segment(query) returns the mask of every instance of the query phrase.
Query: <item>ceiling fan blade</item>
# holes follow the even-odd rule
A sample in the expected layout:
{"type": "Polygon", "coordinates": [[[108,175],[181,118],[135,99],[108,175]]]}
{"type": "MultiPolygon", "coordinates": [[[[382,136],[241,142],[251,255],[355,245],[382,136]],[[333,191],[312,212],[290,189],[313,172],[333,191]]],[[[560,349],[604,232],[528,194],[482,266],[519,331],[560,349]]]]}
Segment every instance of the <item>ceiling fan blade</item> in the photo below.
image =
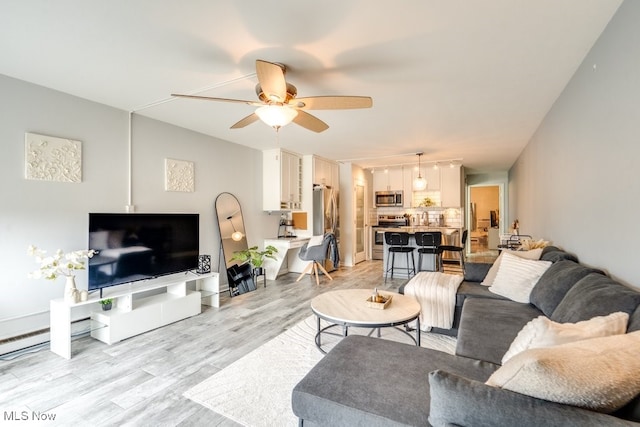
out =
{"type": "Polygon", "coordinates": [[[204,100],[211,101],[216,101],[236,103],[242,103],[255,106],[260,106],[264,105],[263,103],[254,101],[243,100],[235,99],[221,98],[202,96],[193,95],[179,94],[171,94],[171,96],[176,97],[204,100]]]}
{"type": "Polygon", "coordinates": [[[315,96],[317,97],[295,98],[288,103],[298,109],[307,110],[320,110],[343,109],[353,109],[368,108],[372,107],[373,102],[371,97],[359,96],[315,96]]]}
{"type": "Polygon", "coordinates": [[[233,125],[232,124],[231,129],[235,129],[242,128],[255,122],[259,120],[259,117],[254,113],[252,113],[252,114],[242,119],[233,125]]]}
{"type": "Polygon", "coordinates": [[[270,101],[277,102],[284,102],[287,96],[287,88],[285,79],[283,66],[273,63],[261,60],[256,60],[256,71],[259,83],[262,91],[270,101]]]}
{"type": "Polygon", "coordinates": [[[329,128],[329,127],[326,123],[312,115],[303,111],[298,111],[298,115],[293,119],[293,122],[309,130],[319,133],[329,128]]]}

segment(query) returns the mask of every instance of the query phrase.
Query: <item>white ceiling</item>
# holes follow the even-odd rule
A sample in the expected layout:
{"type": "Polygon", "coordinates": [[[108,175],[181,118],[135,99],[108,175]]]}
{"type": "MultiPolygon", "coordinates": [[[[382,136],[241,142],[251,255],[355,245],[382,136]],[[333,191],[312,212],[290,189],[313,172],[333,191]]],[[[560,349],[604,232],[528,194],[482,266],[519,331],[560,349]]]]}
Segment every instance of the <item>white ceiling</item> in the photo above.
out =
{"type": "Polygon", "coordinates": [[[295,0],[120,0],[98,1],[74,0],[0,0],[0,73],[166,122],[260,150],[279,146],[303,154],[314,153],[334,160],[349,160],[365,167],[417,162],[416,152],[424,151],[423,162],[461,158],[464,166],[475,172],[505,171],[511,166],[623,0],[386,0],[333,0],[318,2],[295,0]],[[175,92],[255,100],[255,59],[284,63],[287,67],[287,81],[297,86],[299,97],[322,95],[365,95],[373,97],[373,109],[311,112],[331,127],[320,135],[292,124],[281,129],[278,135],[260,121],[237,131],[228,128],[255,109],[248,105],[178,99],[152,106],[175,92]]]}

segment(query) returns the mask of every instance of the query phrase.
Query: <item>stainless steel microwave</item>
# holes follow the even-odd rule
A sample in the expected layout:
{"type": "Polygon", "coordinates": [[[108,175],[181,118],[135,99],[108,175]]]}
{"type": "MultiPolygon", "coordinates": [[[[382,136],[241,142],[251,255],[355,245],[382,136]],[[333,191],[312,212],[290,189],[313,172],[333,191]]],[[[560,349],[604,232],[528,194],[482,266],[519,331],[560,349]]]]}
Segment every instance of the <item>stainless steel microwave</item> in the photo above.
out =
{"type": "Polygon", "coordinates": [[[380,192],[375,192],[375,203],[376,207],[402,207],[404,204],[403,195],[403,191],[384,191],[380,192]]]}

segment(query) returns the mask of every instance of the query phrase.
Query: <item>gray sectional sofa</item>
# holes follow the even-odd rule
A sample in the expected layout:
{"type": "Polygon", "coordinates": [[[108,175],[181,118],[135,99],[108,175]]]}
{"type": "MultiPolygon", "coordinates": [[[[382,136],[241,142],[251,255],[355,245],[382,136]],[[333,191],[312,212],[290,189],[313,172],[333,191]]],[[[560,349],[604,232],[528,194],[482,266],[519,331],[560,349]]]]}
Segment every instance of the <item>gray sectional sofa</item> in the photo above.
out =
{"type": "Polygon", "coordinates": [[[458,289],[454,327],[445,333],[457,335],[456,355],[370,337],[350,336],[343,339],[297,384],[292,393],[292,407],[302,426],[520,426],[609,426],[640,425],[640,395],[615,412],[609,414],[540,399],[505,389],[486,385],[485,381],[501,366],[501,360],[520,330],[531,320],[542,315],[556,322],[572,323],[620,311],[630,314],[626,332],[640,331],[640,293],[615,281],[601,271],[581,265],[573,255],[552,246],[544,249],[540,259],[553,262],[531,291],[529,304],[518,303],[494,294],[480,284],[490,266],[486,264],[468,264],[465,279],[458,289]]]}

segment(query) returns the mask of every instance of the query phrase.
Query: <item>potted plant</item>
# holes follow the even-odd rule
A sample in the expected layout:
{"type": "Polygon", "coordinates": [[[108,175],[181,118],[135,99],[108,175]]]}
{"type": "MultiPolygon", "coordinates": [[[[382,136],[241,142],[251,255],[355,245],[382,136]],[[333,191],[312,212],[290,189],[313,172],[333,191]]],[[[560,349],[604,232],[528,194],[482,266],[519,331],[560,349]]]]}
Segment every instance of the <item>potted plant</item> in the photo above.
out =
{"type": "Polygon", "coordinates": [[[435,204],[435,203],[431,198],[427,197],[423,199],[419,205],[419,207],[427,207],[434,206],[435,204]]]}
{"type": "Polygon", "coordinates": [[[254,276],[263,275],[264,273],[263,268],[264,258],[276,259],[274,254],[278,252],[277,248],[271,245],[267,245],[263,251],[258,250],[258,246],[254,246],[244,250],[234,252],[231,260],[238,261],[242,263],[249,261],[253,268],[254,276]]]}
{"type": "Polygon", "coordinates": [[[113,301],[111,298],[101,299],[100,303],[102,306],[102,310],[106,311],[111,310],[113,301]]]}

